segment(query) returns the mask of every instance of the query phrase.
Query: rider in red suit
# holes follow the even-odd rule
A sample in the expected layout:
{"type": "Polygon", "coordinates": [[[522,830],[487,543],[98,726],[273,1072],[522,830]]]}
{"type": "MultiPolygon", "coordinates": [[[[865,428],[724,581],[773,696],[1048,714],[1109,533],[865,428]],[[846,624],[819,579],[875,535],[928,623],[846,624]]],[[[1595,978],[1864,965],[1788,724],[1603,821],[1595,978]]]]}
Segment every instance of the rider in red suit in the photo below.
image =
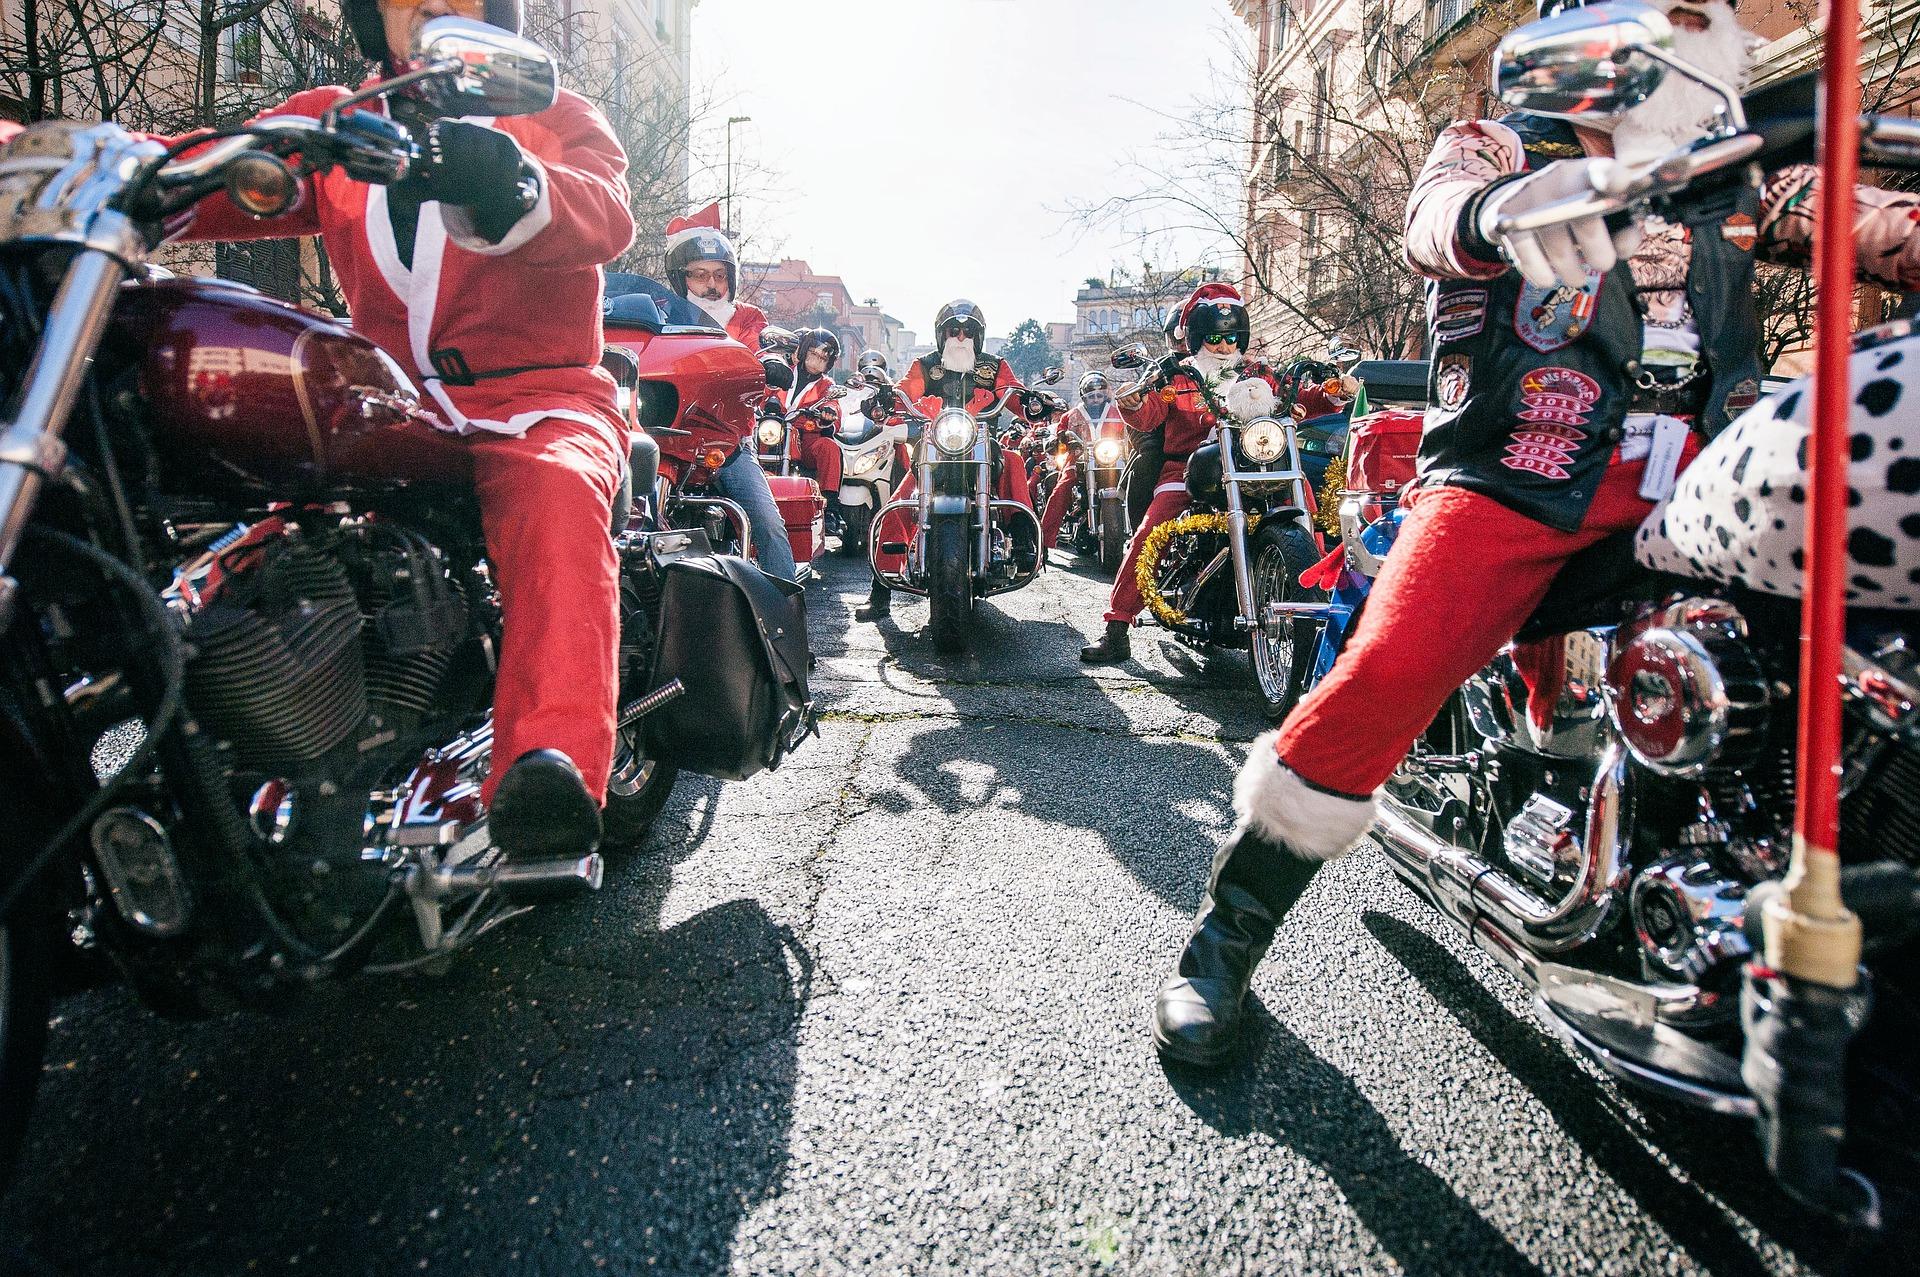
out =
{"type": "MultiPolygon", "coordinates": [[[[1089,450],[1101,438],[1125,439],[1126,423],[1117,413],[1111,399],[1107,375],[1094,370],[1081,378],[1079,389],[1080,401],[1067,415],[1061,431],[1075,436],[1089,450]]],[[[1078,464],[1070,464],[1049,498],[1042,519],[1043,544],[1048,550],[1054,546],[1067,509],[1079,485],[1081,472],[1078,464]]]]}
{"type": "MultiPolygon", "coordinates": [[[[494,770],[485,787],[494,839],[510,853],[543,857],[583,853],[596,843],[613,748],[619,621],[618,566],[608,528],[626,464],[627,440],[612,378],[601,369],[601,265],[624,251],[633,236],[625,155],[604,117],[584,99],[563,89],[552,108],[484,123],[409,119],[427,159],[392,188],[362,184],[335,170],[312,177],[296,210],[266,222],[246,217],[222,195],[203,201],[186,233],[204,241],[322,235],[358,330],[420,381],[447,428],[469,439],[488,552],[505,613],[494,709],[494,770]]],[[[456,14],[518,30],[518,0],[423,0],[415,6],[348,0],[345,12],[366,56],[393,71],[427,19],[456,14]]],[[[304,91],[266,114],[320,115],[349,90],[337,86],[304,91]]],[[[391,108],[404,119],[414,104],[398,100],[391,108]]]]}
{"type": "Polygon", "coordinates": [[[1239,295],[1223,285],[1209,285],[1204,296],[1198,291],[1185,305],[1181,314],[1186,354],[1163,361],[1154,385],[1120,399],[1119,409],[1129,428],[1140,434],[1163,430],[1164,461],[1150,502],[1133,535],[1111,591],[1103,640],[1082,649],[1081,660],[1093,664],[1117,664],[1130,658],[1129,628],[1144,605],[1136,570],[1145,540],[1157,526],[1183,513],[1187,507],[1186,464],[1194,450],[1206,444],[1223,408],[1241,421],[1272,412],[1279,378],[1270,368],[1245,358],[1250,332],[1247,310],[1239,295]]]}
{"type": "Polygon", "coordinates": [[[792,447],[793,458],[815,477],[831,509],[837,509],[837,497],[841,482],[841,452],[834,436],[838,419],[837,411],[826,421],[795,416],[800,412],[826,402],[835,385],[830,376],[840,353],[839,339],[830,331],[821,327],[800,331],[792,359],[794,386],[774,392],[794,432],[792,447]]]}
{"type": "Polygon", "coordinates": [[[768,325],[767,315],[758,307],[738,300],[738,262],[735,250],[723,230],[717,202],[688,217],[671,219],[666,228],[666,270],[670,287],[725,328],[728,334],[751,350],[758,350],[760,334],[768,325]]]}
{"type": "MultiPolygon", "coordinates": [[[[930,420],[949,406],[962,407],[975,415],[986,412],[1009,391],[1025,391],[1005,359],[983,354],[985,331],[983,311],[969,300],[958,299],[940,308],[935,321],[935,350],[912,363],[896,391],[930,420]]],[[[1016,450],[996,447],[996,491],[1000,498],[1031,506],[1024,462],[1016,450]]],[[[875,577],[868,602],[856,611],[857,620],[876,620],[890,615],[891,589],[875,577]]],[[[910,521],[903,512],[888,516],[871,534],[878,540],[899,542],[910,538],[910,521]]],[[[894,499],[911,500],[916,490],[916,477],[910,474],[894,499]]],[[[890,399],[895,392],[880,390],[875,400],[890,399]]],[[[876,403],[876,412],[887,411],[884,402],[876,403]]]]}

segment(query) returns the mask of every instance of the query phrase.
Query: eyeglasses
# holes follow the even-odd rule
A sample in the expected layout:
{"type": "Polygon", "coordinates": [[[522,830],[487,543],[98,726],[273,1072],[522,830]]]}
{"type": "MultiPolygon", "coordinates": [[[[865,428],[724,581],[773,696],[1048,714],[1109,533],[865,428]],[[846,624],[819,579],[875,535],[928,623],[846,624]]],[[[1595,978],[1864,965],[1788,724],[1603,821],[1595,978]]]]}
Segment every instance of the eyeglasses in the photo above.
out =
{"type": "Polygon", "coordinates": [[[1202,344],[1206,346],[1221,345],[1237,345],[1237,338],[1231,333],[1215,333],[1202,338],[1202,344]]]}
{"type": "MultiPolygon", "coordinates": [[[[486,0],[446,0],[447,5],[456,15],[479,21],[484,20],[486,15],[486,0]]],[[[419,8],[426,0],[378,0],[378,7],[383,10],[411,10],[419,8]]]]}

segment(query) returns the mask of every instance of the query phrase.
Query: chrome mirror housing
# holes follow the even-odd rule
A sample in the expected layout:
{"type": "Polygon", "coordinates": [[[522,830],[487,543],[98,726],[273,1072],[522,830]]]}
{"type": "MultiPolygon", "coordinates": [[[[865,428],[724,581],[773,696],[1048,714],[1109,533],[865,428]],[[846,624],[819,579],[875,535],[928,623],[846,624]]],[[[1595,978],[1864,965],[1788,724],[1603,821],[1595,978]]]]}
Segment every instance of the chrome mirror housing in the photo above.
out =
{"type": "Polygon", "coordinates": [[[534,42],[485,23],[452,16],[430,19],[421,29],[418,53],[428,64],[457,64],[457,69],[432,79],[430,92],[438,108],[473,115],[508,116],[532,114],[549,108],[557,98],[557,66],[546,50],[534,42]]]}
{"type": "Polygon", "coordinates": [[[1616,1],[1570,9],[1514,30],[1500,41],[1494,62],[1495,93],[1504,104],[1539,115],[1568,119],[1619,114],[1647,100],[1675,61],[1672,57],[1673,29],[1663,12],[1635,0],[1616,1]]]}

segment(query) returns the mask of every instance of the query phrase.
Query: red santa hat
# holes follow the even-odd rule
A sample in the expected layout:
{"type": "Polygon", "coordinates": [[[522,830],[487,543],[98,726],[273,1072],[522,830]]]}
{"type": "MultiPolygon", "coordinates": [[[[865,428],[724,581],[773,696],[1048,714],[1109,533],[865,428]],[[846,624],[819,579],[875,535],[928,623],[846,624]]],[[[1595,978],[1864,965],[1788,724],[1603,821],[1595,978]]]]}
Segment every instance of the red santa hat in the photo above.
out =
{"type": "Polygon", "coordinates": [[[701,235],[716,236],[725,242],[719,203],[716,201],[688,215],[674,218],[667,223],[665,230],[665,247],[669,252],[678,245],[701,235]]]}
{"type": "Polygon", "coordinates": [[[1222,281],[1199,285],[1182,306],[1180,312],[1180,329],[1184,333],[1193,311],[1201,304],[1221,301],[1244,308],[1245,304],[1243,297],[1235,287],[1222,281]]]}

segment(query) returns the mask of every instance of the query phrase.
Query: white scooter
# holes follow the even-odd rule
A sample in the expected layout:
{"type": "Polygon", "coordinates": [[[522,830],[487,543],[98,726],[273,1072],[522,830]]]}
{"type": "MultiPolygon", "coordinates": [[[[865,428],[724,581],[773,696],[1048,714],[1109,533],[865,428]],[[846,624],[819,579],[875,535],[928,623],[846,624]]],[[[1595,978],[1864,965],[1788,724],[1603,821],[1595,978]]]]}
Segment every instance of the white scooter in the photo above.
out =
{"type": "Polygon", "coordinates": [[[876,422],[859,411],[859,400],[851,397],[841,401],[842,418],[834,437],[841,451],[841,485],[838,495],[841,517],[841,554],[865,557],[873,519],[878,510],[889,502],[905,477],[899,463],[898,447],[908,439],[905,424],[889,426],[876,422]]]}

